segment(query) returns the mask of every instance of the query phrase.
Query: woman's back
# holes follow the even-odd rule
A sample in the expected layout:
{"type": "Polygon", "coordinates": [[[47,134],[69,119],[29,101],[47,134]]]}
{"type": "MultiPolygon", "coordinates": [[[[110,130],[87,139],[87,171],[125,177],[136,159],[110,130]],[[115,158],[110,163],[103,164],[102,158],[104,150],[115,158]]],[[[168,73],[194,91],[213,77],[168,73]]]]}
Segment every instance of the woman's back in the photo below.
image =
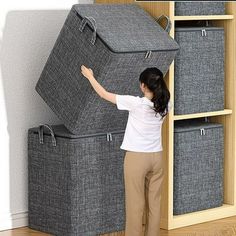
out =
{"type": "MultiPolygon", "coordinates": [[[[124,137],[122,144],[120,148],[125,150],[141,152],[151,152],[162,151],[162,140],[161,138],[162,124],[165,118],[164,116],[163,120],[161,115],[153,110],[154,105],[153,102],[146,97],[133,96],[129,95],[116,95],[117,108],[121,110],[128,110],[129,114],[124,137]]],[[[168,106],[170,109],[170,102],[168,106]]]]}

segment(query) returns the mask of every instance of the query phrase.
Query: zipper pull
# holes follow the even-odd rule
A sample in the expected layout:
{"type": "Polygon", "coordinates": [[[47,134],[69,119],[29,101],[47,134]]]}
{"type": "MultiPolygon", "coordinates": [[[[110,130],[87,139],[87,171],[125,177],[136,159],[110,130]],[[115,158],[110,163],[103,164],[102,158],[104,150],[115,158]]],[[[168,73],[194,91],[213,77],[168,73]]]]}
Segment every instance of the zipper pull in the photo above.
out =
{"type": "Polygon", "coordinates": [[[150,58],[151,54],[151,52],[153,51],[149,50],[146,52],[145,58],[150,58]]]}
{"type": "Polygon", "coordinates": [[[152,51],[150,49],[149,53],[150,51],[149,56],[148,58],[152,57],[151,56],[152,51]]]}
{"type": "Polygon", "coordinates": [[[105,134],[107,135],[107,141],[112,141],[112,134],[110,133],[105,134]]]}
{"type": "Polygon", "coordinates": [[[107,141],[111,141],[109,139],[109,133],[106,134],[107,138],[107,141]]]}
{"type": "Polygon", "coordinates": [[[204,36],[206,36],[206,30],[204,29],[201,30],[201,35],[204,36]]]}
{"type": "Polygon", "coordinates": [[[110,132],[110,141],[112,141],[112,134],[110,132]]]}
{"type": "Polygon", "coordinates": [[[205,129],[203,128],[200,129],[201,133],[201,137],[203,135],[205,135],[205,129]]]}
{"type": "Polygon", "coordinates": [[[203,127],[203,135],[205,135],[205,129],[203,127]]]}

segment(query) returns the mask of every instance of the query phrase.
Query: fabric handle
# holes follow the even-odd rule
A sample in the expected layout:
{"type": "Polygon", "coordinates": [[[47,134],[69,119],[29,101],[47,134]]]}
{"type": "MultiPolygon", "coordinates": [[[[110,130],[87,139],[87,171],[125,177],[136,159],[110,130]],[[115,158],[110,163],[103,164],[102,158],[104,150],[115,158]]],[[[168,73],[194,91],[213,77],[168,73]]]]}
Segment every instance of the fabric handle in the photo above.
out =
{"type": "Polygon", "coordinates": [[[165,15],[160,15],[159,17],[155,19],[157,22],[157,23],[161,24],[159,23],[161,19],[165,18],[167,22],[166,26],[164,30],[168,32],[169,33],[171,29],[172,25],[169,17],[165,15]]]}
{"type": "Polygon", "coordinates": [[[40,144],[43,144],[43,131],[44,127],[48,129],[50,131],[51,139],[52,137],[52,142],[53,146],[56,146],[56,140],[53,130],[51,126],[47,124],[41,124],[40,123],[38,132],[39,134],[39,138],[40,144]]]}
{"type": "Polygon", "coordinates": [[[89,23],[93,29],[94,30],[93,32],[92,39],[90,41],[93,45],[95,44],[97,32],[96,20],[92,17],[85,16],[81,22],[80,27],[79,25],[79,29],[82,33],[87,23],[89,23]]]}

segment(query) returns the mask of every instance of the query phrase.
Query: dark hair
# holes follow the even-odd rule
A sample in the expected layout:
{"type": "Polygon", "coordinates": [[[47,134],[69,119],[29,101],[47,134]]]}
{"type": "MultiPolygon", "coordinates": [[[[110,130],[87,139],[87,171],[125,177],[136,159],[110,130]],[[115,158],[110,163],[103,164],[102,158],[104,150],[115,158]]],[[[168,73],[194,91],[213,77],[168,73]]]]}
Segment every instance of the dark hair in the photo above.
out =
{"type": "Polygon", "coordinates": [[[154,104],[154,109],[157,115],[158,112],[162,117],[162,119],[167,115],[168,111],[168,104],[170,97],[170,93],[165,82],[163,78],[163,74],[159,69],[155,67],[150,67],[152,68],[147,68],[140,74],[139,79],[140,83],[144,83],[147,87],[149,90],[153,92],[153,97],[151,100],[154,104]]]}

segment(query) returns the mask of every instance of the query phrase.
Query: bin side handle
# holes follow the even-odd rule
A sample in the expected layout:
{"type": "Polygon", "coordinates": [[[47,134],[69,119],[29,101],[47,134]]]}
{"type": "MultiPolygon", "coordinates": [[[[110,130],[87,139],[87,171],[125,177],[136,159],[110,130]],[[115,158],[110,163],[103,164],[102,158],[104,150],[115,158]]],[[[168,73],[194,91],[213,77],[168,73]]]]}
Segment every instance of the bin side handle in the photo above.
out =
{"type": "Polygon", "coordinates": [[[89,41],[94,45],[95,43],[97,34],[97,30],[96,21],[93,17],[85,16],[84,16],[83,20],[82,20],[80,25],[79,28],[79,29],[82,33],[84,29],[86,24],[89,23],[93,29],[94,30],[93,32],[92,39],[89,41]]]}
{"type": "Polygon", "coordinates": [[[40,124],[39,127],[38,131],[40,144],[43,144],[43,129],[44,127],[49,129],[52,140],[53,147],[54,146],[56,146],[56,140],[53,130],[51,126],[47,124],[40,124]]]}
{"type": "Polygon", "coordinates": [[[160,17],[154,18],[158,24],[160,24],[160,20],[164,18],[165,18],[167,22],[166,26],[164,30],[168,32],[169,33],[171,29],[172,25],[172,24],[169,17],[163,14],[163,15],[158,16],[160,17]]]}

